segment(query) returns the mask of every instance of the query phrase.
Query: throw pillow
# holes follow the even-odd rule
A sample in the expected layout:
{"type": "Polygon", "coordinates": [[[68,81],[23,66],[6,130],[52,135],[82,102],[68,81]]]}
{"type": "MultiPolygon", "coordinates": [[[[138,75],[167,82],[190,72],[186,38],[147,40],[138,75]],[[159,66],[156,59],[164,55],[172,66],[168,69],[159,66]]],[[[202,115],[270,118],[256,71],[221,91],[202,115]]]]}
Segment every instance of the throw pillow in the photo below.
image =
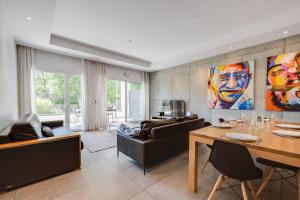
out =
{"type": "Polygon", "coordinates": [[[149,138],[149,136],[151,133],[152,128],[166,125],[173,124],[173,123],[177,123],[177,120],[174,118],[170,118],[172,119],[158,120],[150,120],[142,121],[141,124],[141,129],[140,133],[135,136],[139,138],[145,140],[149,138]]]}
{"type": "Polygon", "coordinates": [[[54,132],[53,131],[50,127],[44,126],[42,128],[42,133],[44,137],[53,137],[54,136],[54,132]]]}

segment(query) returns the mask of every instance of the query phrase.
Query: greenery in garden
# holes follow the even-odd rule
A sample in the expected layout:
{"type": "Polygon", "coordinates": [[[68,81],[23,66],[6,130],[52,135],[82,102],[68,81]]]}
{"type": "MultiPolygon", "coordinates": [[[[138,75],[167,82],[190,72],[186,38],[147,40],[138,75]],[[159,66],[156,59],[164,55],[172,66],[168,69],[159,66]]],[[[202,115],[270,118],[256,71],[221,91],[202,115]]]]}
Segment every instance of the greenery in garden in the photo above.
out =
{"type": "MultiPolygon", "coordinates": [[[[107,107],[113,107],[119,109],[121,109],[121,86],[122,82],[121,81],[113,80],[107,80],[107,107]]],[[[132,91],[135,90],[140,90],[141,88],[141,84],[137,83],[128,83],[129,87],[128,90],[132,91]]]]}
{"type": "Polygon", "coordinates": [[[120,81],[112,80],[107,80],[107,107],[116,107],[121,104],[121,83],[120,81]]]}
{"type": "MultiPolygon", "coordinates": [[[[64,74],[43,72],[38,70],[35,74],[35,83],[36,103],[37,113],[42,115],[45,114],[57,114],[64,113],[64,74]]],[[[79,75],[69,75],[69,91],[70,111],[73,112],[77,109],[80,109],[81,101],[81,79],[79,75]]],[[[113,107],[121,110],[121,86],[122,82],[114,80],[107,80],[107,107],[113,107]]],[[[129,83],[128,86],[128,90],[132,91],[141,89],[141,84],[129,83]]]]}
{"type": "MultiPolygon", "coordinates": [[[[35,73],[35,82],[36,104],[37,112],[40,114],[56,114],[64,112],[64,74],[53,73],[41,72],[39,71],[35,73]]],[[[70,109],[74,109],[79,108],[80,103],[81,93],[80,95],[81,89],[80,90],[81,85],[80,82],[81,80],[79,75],[70,75],[69,79],[70,85],[69,83],[70,105],[70,109]]]]}

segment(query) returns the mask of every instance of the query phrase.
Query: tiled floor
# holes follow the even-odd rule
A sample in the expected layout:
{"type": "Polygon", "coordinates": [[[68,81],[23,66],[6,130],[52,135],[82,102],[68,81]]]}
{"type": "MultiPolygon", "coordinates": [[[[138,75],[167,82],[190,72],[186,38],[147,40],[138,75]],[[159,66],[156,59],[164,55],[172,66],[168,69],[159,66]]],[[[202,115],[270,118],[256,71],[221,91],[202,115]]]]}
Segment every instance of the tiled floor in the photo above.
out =
{"type": "MultiPolygon", "coordinates": [[[[0,200],[76,200],[121,200],[125,199],[132,200],[179,200],[192,199],[202,200],[206,199],[218,176],[218,172],[208,165],[204,172],[199,179],[199,193],[192,193],[188,191],[188,152],[183,153],[152,168],[148,170],[144,177],[142,169],[137,166],[134,161],[122,154],[117,159],[116,152],[116,148],[111,148],[100,152],[92,153],[84,149],[82,153],[83,159],[83,165],[81,170],[77,170],[60,176],[37,183],[0,195],[0,200]]],[[[279,199],[286,200],[291,200],[296,199],[297,190],[291,186],[286,181],[282,182],[282,194],[280,199],[280,180],[269,184],[259,199],[266,199],[275,200],[279,199]]],[[[225,189],[217,192],[214,198],[223,200],[240,199],[229,189],[225,189]]],[[[203,144],[199,149],[200,168],[204,160],[208,155],[208,150],[203,144]]],[[[257,189],[260,180],[253,183],[257,189]]],[[[240,194],[240,186],[234,189],[240,194]]],[[[295,185],[297,180],[290,179],[295,185]]],[[[249,198],[251,197],[249,192],[249,198]]]]}

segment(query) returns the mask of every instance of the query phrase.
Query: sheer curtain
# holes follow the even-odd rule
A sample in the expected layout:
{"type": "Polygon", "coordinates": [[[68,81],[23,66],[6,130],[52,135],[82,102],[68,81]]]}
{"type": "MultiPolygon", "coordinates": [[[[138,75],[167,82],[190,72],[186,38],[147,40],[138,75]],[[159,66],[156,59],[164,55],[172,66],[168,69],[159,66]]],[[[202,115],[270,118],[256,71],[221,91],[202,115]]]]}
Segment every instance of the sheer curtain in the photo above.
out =
{"type": "Polygon", "coordinates": [[[106,127],[106,68],[106,64],[96,62],[87,60],[83,60],[83,80],[84,114],[84,129],[85,131],[98,129],[106,127]]]}
{"type": "Polygon", "coordinates": [[[19,113],[19,117],[21,117],[27,113],[29,113],[33,111],[35,94],[34,93],[34,49],[33,49],[29,47],[19,46],[18,44],[17,49],[17,65],[18,87],[18,93],[19,113]]]}
{"type": "Polygon", "coordinates": [[[148,72],[142,72],[142,93],[144,98],[142,112],[143,112],[143,116],[144,120],[149,120],[150,116],[149,109],[150,109],[149,104],[149,98],[150,80],[150,73],[148,72]]]}
{"type": "Polygon", "coordinates": [[[106,85],[107,75],[106,71],[107,67],[107,64],[103,63],[97,63],[97,67],[99,72],[98,74],[99,78],[99,95],[100,93],[99,100],[100,98],[99,105],[99,115],[100,113],[99,124],[100,128],[103,128],[107,126],[107,116],[106,97],[106,85]]]}

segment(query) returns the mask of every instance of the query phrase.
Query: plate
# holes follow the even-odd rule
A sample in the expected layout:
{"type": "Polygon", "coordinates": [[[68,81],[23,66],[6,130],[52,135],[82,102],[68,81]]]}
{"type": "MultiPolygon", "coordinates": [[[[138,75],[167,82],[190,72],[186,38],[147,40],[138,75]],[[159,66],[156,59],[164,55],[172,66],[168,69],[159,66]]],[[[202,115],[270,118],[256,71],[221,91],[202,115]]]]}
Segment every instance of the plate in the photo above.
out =
{"type": "Polygon", "coordinates": [[[213,126],[220,128],[230,128],[234,127],[230,124],[222,123],[218,124],[213,124],[213,126]]]}
{"type": "Polygon", "coordinates": [[[257,136],[249,135],[251,134],[241,133],[225,133],[225,136],[230,139],[242,141],[248,141],[246,142],[255,141],[257,140],[257,136]]]}
{"type": "Polygon", "coordinates": [[[299,125],[289,124],[276,124],[275,126],[277,127],[284,128],[299,129],[300,129],[300,126],[299,125]]]}
{"type": "Polygon", "coordinates": [[[300,132],[298,131],[282,130],[273,130],[272,133],[280,136],[291,137],[300,137],[300,132]]]}

